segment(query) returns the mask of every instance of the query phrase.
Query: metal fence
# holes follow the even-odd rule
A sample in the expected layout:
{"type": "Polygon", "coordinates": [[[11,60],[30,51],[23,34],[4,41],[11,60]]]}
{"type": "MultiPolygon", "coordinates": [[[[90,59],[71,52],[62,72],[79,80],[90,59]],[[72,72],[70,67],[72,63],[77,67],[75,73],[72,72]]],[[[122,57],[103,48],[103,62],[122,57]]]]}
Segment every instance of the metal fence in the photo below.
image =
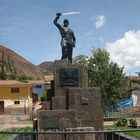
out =
{"type": "Polygon", "coordinates": [[[140,129],[130,129],[128,130],[123,130],[107,131],[109,130],[103,131],[89,131],[84,132],[80,131],[72,131],[72,132],[64,130],[50,130],[43,132],[0,132],[0,140],[140,140],[140,129]],[[132,134],[136,136],[138,137],[136,138],[133,137],[135,136],[131,136],[132,134]]]}
{"type": "Polygon", "coordinates": [[[26,123],[32,120],[33,116],[33,114],[30,114],[26,115],[22,113],[17,111],[18,112],[11,112],[11,115],[9,116],[11,119],[11,123],[15,123],[24,122],[26,123]]]}
{"type": "Polygon", "coordinates": [[[129,113],[123,112],[106,112],[108,113],[104,114],[104,119],[105,121],[109,121],[117,119],[121,117],[129,118],[133,118],[140,117],[140,112],[129,113]]]}

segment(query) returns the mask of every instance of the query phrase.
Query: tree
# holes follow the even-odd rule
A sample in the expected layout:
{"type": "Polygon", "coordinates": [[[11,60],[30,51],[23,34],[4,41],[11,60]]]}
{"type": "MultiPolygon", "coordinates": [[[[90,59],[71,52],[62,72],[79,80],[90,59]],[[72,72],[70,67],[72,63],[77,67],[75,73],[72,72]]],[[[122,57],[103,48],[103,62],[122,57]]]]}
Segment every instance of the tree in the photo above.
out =
{"type": "Polygon", "coordinates": [[[73,58],[73,64],[81,64],[85,66],[87,66],[88,58],[86,55],[81,54],[73,58]]]}
{"type": "Polygon", "coordinates": [[[5,80],[8,79],[13,80],[17,79],[17,73],[15,65],[13,60],[10,59],[8,55],[3,52],[0,54],[0,78],[1,80],[5,80]]]}
{"type": "Polygon", "coordinates": [[[4,52],[2,52],[0,59],[0,78],[1,80],[5,80],[7,78],[6,71],[6,58],[4,54],[4,52]]]}
{"type": "Polygon", "coordinates": [[[103,107],[111,107],[109,106],[115,107],[117,102],[121,99],[123,99],[129,97],[130,95],[126,90],[126,80],[125,75],[123,72],[124,67],[119,67],[117,63],[112,62],[109,57],[109,53],[104,49],[99,49],[101,48],[94,50],[92,50],[92,56],[89,58],[88,63],[88,67],[89,85],[92,86],[100,87],[101,88],[102,102],[103,107]]]}
{"type": "Polygon", "coordinates": [[[48,87],[46,85],[45,91],[43,91],[40,98],[42,102],[47,100],[47,93],[48,87]]]}

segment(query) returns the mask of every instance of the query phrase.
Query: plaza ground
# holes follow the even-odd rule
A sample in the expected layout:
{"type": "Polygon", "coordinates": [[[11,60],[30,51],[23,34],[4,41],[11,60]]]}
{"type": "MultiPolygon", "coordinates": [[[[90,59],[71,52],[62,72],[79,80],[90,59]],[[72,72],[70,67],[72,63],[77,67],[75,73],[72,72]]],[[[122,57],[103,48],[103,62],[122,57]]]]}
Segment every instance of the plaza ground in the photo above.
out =
{"type": "Polygon", "coordinates": [[[19,128],[24,127],[32,127],[33,125],[32,126],[32,121],[27,120],[29,119],[29,115],[26,115],[22,116],[22,119],[25,121],[18,121],[18,119],[16,115],[13,115],[9,114],[11,115],[7,114],[0,114],[0,131],[3,130],[11,128],[14,128],[21,127],[19,128]]]}
{"type": "MultiPolygon", "coordinates": [[[[17,116],[16,115],[6,114],[0,114],[0,131],[3,130],[11,128],[14,128],[21,127],[19,128],[24,127],[33,127],[32,121],[28,120],[30,119],[29,117],[31,116],[27,115],[24,115],[19,118],[23,120],[18,121],[17,118],[17,116]]],[[[114,121],[104,121],[104,125],[106,126],[109,125],[113,125],[114,123],[114,121]]],[[[136,120],[139,127],[140,125],[140,118],[136,118],[136,120]]]]}

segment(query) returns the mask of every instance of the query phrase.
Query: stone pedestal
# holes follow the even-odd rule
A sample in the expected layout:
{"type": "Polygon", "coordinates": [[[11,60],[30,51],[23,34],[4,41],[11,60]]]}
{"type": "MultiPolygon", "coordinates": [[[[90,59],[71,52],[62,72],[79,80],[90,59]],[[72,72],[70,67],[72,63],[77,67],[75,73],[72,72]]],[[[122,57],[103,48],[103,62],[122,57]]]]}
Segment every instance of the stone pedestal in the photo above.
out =
{"type": "MultiPolygon", "coordinates": [[[[70,63],[68,62],[70,61],[55,61],[54,66],[54,84],[52,95],[49,94],[49,96],[48,100],[50,103],[50,108],[53,110],[42,110],[38,112],[38,129],[39,131],[51,129],[63,129],[67,130],[68,129],[87,128],[94,128],[94,130],[99,130],[103,129],[103,117],[101,105],[101,101],[100,88],[94,87],[93,88],[89,87],[88,86],[88,76],[83,66],[81,65],[74,65],[70,63]]],[[[99,138],[95,140],[100,140],[99,138]]],[[[86,140],[86,138],[82,139],[86,140]]]]}
{"type": "Polygon", "coordinates": [[[55,84],[55,91],[57,91],[56,97],[57,96],[65,95],[66,92],[68,87],[88,87],[88,83],[87,81],[88,77],[86,72],[85,71],[84,67],[81,65],[74,65],[70,63],[68,62],[70,61],[55,61],[54,74],[55,74],[54,78],[55,84]],[[72,82],[73,79],[73,84],[72,82]]]}
{"type": "Polygon", "coordinates": [[[57,97],[53,97],[52,100],[52,110],[66,110],[66,96],[55,96],[57,97]]]}

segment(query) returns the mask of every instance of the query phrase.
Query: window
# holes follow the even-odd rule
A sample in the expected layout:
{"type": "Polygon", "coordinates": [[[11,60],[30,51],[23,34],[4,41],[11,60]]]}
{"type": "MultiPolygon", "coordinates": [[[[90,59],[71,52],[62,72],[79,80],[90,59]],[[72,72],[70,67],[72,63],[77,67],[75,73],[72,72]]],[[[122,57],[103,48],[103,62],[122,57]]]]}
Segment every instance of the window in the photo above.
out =
{"type": "Polygon", "coordinates": [[[20,91],[20,89],[18,88],[11,88],[11,93],[19,93],[20,91]]]}
{"type": "Polygon", "coordinates": [[[41,88],[41,85],[36,85],[36,88],[41,88]]]}
{"type": "Polygon", "coordinates": [[[14,101],[14,104],[20,104],[20,101],[14,101]]]}

